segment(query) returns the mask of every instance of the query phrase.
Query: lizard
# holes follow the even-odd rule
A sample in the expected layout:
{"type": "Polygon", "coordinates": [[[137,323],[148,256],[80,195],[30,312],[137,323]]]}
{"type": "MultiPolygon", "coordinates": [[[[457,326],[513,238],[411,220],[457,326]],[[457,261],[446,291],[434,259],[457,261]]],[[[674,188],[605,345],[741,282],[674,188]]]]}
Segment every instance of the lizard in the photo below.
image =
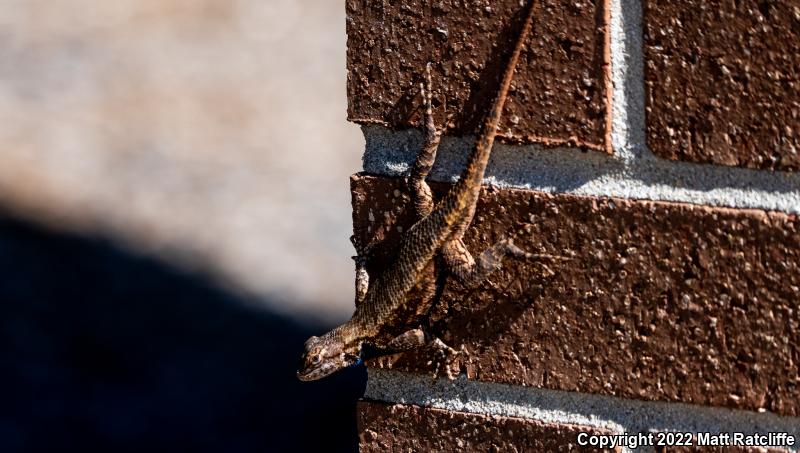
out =
{"type": "Polygon", "coordinates": [[[546,257],[525,252],[507,238],[491,246],[475,259],[466,248],[462,239],[473,218],[483,179],[508,93],[522,48],[530,33],[537,0],[530,0],[521,32],[518,36],[490,110],[484,119],[474,148],[459,179],[436,205],[426,179],[433,166],[441,136],[433,120],[431,64],[426,65],[424,82],[418,86],[424,102],[424,144],[415,161],[408,180],[412,204],[418,221],[402,234],[394,261],[372,282],[366,270],[366,250],[352,237],[356,252],[356,310],[348,321],[321,336],[312,336],[306,341],[297,376],[302,381],[318,380],[344,368],[361,364],[365,345],[391,354],[428,346],[451,357],[460,354],[421,327],[419,323],[435,302],[436,284],[435,260],[441,261],[448,273],[466,285],[477,285],[500,267],[505,256],[529,259],[546,257]],[[408,296],[414,289],[422,295],[411,300],[408,296]]]}

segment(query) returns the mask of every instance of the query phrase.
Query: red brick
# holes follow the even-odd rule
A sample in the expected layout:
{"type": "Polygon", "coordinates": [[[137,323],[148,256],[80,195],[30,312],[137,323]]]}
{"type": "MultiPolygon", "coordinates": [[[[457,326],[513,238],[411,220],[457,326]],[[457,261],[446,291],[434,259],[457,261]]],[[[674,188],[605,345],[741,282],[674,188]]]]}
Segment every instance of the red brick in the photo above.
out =
{"type": "MultiPolygon", "coordinates": [[[[404,405],[363,401],[358,404],[358,427],[361,453],[394,451],[435,452],[531,452],[581,451],[590,449],[578,446],[577,437],[580,432],[595,434],[609,434],[613,432],[592,427],[563,424],[548,424],[532,420],[507,417],[481,415],[404,405]]],[[[613,451],[593,449],[591,451],[613,451]]]]}
{"type": "MultiPolygon", "coordinates": [[[[447,135],[475,134],[494,97],[505,62],[520,28],[523,8],[518,0],[504,0],[491,2],[444,0],[431,3],[422,1],[390,2],[371,0],[347,0],[347,7],[349,120],[363,123],[375,123],[401,128],[419,125],[419,103],[415,90],[427,62],[433,62],[435,116],[440,126],[450,114],[447,135]]],[[[543,0],[535,21],[533,35],[521,57],[500,129],[500,137],[513,142],[538,143],[547,146],[573,145],[588,149],[610,150],[610,90],[607,0],[543,0]]]]}
{"type": "MultiPolygon", "coordinates": [[[[520,229],[519,224],[533,215],[532,233],[519,235],[515,241],[528,251],[570,256],[572,261],[545,263],[556,275],[546,276],[542,267],[511,259],[482,286],[471,290],[449,280],[440,302],[431,315],[430,329],[455,349],[463,345],[469,353],[460,365],[472,379],[651,400],[673,401],[754,410],[762,408],[784,415],[800,415],[800,342],[797,335],[800,328],[800,223],[796,216],[761,211],[712,208],[684,204],[554,195],[518,190],[483,190],[474,221],[464,240],[474,255],[494,242],[520,229]]],[[[380,241],[370,267],[374,276],[386,265],[398,238],[397,226],[408,228],[411,222],[404,208],[407,197],[402,179],[360,176],[352,179],[355,234],[380,241]]],[[[426,352],[387,357],[369,365],[431,374],[426,352]]],[[[439,194],[447,185],[434,185],[439,194]]]]}
{"type": "Polygon", "coordinates": [[[760,1],[644,0],[645,67],[648,145],[655,154],[669,159],[765,169],[800,170],[800,4],[795,0],[760,1]]]}

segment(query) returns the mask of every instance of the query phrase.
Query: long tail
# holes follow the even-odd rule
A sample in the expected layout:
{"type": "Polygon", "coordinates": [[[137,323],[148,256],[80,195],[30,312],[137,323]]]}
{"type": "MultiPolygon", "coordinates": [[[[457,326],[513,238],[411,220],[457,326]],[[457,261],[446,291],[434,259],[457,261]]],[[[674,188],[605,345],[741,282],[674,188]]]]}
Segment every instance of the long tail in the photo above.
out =
{"type": "Polygon", "coordinates": [[[530,0],[523,28],[518,38],[511,56],[504,72],[501,84],[494,101],[490,112],[485,119],[480,132],[475,151],[471,154],[466,167],[458,183],[452,192],[457,195],[460,207],[464,208],[476,202],[480,187],[493,145],[509,89],[523,46],[531,32],[534,13],[536,9],[537,0],[530,0]]]}

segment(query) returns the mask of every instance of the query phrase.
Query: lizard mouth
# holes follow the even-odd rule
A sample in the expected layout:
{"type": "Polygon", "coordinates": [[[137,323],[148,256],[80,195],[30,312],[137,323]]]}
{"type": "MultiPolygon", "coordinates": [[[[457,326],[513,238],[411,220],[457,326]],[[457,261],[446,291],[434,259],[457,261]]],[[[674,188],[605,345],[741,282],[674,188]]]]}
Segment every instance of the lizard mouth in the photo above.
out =
{"type": "Polygon", "coordinates": [[[308,372],[297,371],[297,378],[301,381],[310,381],[314,380],[314,378],[310,376],[308,372]]]}
{"type": "Polygon", "coordinates": [[[339,368],[330,364],[323,364],[325,365],[316,368],[312,368],[302,369],[297,371],[297,378],[302,381],[312,381],[320,379],[325,377],[333,373],[339,369],[339,368]]]}
{"type": "Polygon", "coordinates": [[[297,378],[301,381],[312,381],[320,378],[314,376],[314,370],[300,370],[298,371],[297,372],[297,378]]]}

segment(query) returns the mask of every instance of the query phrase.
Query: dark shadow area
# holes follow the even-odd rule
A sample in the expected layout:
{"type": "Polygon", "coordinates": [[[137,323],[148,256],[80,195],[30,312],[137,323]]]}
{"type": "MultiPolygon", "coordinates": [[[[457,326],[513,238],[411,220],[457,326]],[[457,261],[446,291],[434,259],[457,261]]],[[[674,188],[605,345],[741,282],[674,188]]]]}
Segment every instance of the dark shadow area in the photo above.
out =
{"type": "Polygon", "coordinates": [[[508,26],[501,30],[495,39],[497,44],[490,53],[477,80],[470,82],[469,95],[461,111],[454,118],[455,127],[446,133],[457,136],[480,134],[485,118],[491,111],[494,102],[502,83],[503,75],[513,53],[517,41],[525,24],[527,8],[520,5],[519,9],[513,15],[508,26]]]}
{"type": "Polygon", "coordinates": [[[208,279],[184,273],[154,260],[131,255],[104,240],[50,232],[0,214],[0,447],[1,452],[75,451],[206,452],[357,451],[355,402],[362,393],[367,377],[363,367],[344,371],[319,382],[300,383],[294,375],[305,338],[322,332],[327,326],[304,325],[265,310],[215,286],[208,279]]]}
{"type": "Polygon", "coordinates": [[[423,76],[418,76],[418,80],[413,89],[406,90],[402,95],[387,113],[387,122],[390,124],[400,124],[406,127],[421,127],[424,121],[423,120],[422,100],[418,84],[424,81],[423,76]]]}

